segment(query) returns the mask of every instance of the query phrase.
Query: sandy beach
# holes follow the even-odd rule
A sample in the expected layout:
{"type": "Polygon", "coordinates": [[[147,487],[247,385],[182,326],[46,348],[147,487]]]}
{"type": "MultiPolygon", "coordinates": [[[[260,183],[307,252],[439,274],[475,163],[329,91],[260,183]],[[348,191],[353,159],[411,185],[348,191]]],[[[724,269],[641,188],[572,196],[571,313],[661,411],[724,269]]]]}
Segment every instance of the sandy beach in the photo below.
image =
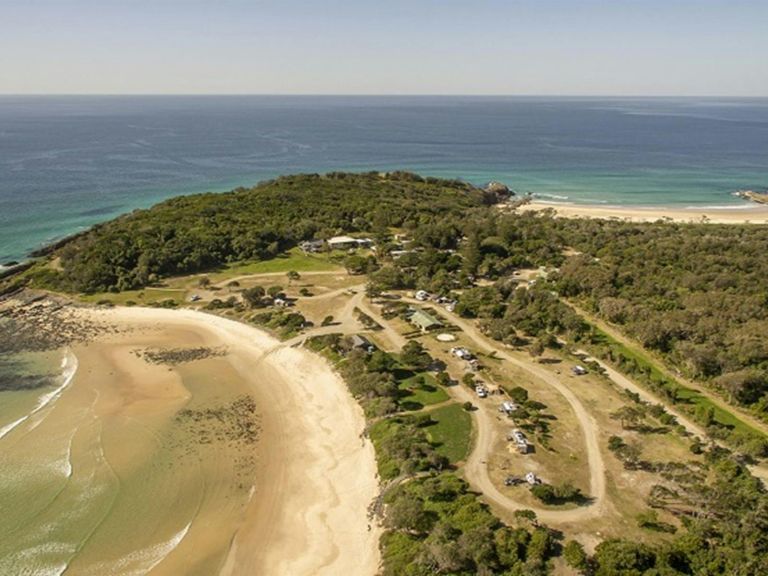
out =
{"type": "Polygon", "coordinates": [[[688,207],[680,208],[658,207],[631,207],[600,205],[574,205],[533,201],[518,208],[519,212],[553,209],[558,217],[581,218],[614,219],[635,222],[653,222],[664,219],[679,222],[703,222],[730,224],[742,224],[746,223],[763,224],[768,223],[768,205],[747,204],[730,207],[688,207]]]}
{"type": "MultiPolygon", "coordinates": [[[[360,440],[365,423],[361,409],[348,392],[344,383],[322,359],[305,350],[280,347],[281,343],[258,330],[237,322],[190,310],[172,311],[155,309],[117,308],[112,310],[88,312],[102,321],[130,326],[161,325],[165,331],[172,327],[189,331],[201,337],[206,346],[226,346],[227,359],[241,377],[249,383],[260,410],[262,425],[258,447],[257,480],[254,492],[236,533],[221,575],[256,574],[290,575],[375,574],[379,566],[378,528],[369,522],[366,511],[378,492],[374,450],[370,442],[360,440]]],[[[156,574],[175,574],[182,565],[168,561],[157,566],[156,574]]],[[[184,346],[184,342],[175,341],[174,346],[184,346]]]]}
{"type": "MultiPolygon", "coordinates": [[[[36,433],[40,438],[34,449],[63,455],[60,495],[38,513],[53,518],[63,514],[59,507],[83,497],[83,491],[98,486],[105,504],[94,501],[94,518],[83,512],[82,523],[98,526],[83,548],[76,544],[47,561],[77,573],[145,573],[158,576],[184,574],[375,575],[379,566],[379,527],[368,519],[368,508],[379,492],[372,443],[360,438],[365,425],[362,410],[348,392],[345,384],[323,359],[303,349],[287,348],[257,328],[197,311],[144,308],[65,308],[73,323],[94,328],[87,341],[73,342],[66,348],[77,368],[69,386],[56,391],[57,398],[6,435],[4,453],[8,466],[27,455],[36,433]],[[45,439],[66,429],[60,445],[45,439]]],[[[79,538],[71,523],[60,541],[79,538]]],[[[10,559],[7,567],[14,570],[24,553],[10,559]]]]}

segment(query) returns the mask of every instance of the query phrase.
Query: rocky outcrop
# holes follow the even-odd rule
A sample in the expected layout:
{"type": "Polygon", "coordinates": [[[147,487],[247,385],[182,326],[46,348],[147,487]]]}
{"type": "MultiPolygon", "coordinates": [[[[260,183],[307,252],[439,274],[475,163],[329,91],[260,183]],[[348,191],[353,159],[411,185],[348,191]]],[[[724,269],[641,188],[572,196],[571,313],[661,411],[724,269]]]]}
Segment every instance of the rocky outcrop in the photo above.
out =
{"type": "Polygon", "coordinates": [[[753,201],[757,203],[764,204],[768,204],[768,191],[763,192],[759,192],[752,190],[742,190],[735,193],[736,196],[753,201]]]}
{"type": "Polygon", "coordinates": [[[490,181],[485,187],[485,191],[493,193],[498,195],[511,196],[515,194],[508,186],[501,182],[497,181],[490,181]]]}

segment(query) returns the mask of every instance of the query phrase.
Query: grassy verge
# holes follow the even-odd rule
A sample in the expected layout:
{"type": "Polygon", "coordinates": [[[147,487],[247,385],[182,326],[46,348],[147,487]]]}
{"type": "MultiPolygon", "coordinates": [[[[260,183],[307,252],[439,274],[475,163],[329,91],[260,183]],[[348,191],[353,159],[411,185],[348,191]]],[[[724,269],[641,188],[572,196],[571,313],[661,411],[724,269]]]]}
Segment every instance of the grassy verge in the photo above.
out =
{"type": "Polygon", "coordinates": [[[434,377],[428,373],[421,373],[401,381],[397,384],[402,393],[398,403],[406,410],[417,410],[423,407],[444,402],[450,399],[447,393],[437,383],[434,377]]]}
{"type": "Polygon", "coordinates": [[[685,408],[694,414],[711,410],[715,423],[739,433],[763,436],[761,432],[739,418],[733,413],[715,404],[710,398],[691,388],[684,385],[661,370],[653,359],[642,351],[631,348],[615,339],[605,332],[593,325],[592,344],[605,353],[600,355],[605,356],[624,371],[635,377],[650,388],[667,396],[672,402],[685,408]]]}
{"type": "Polygon", "coordinates": [[[438,452],[446,457],[453,463],[464,461],[467,457],[471,448],[472,428],[472,422],[469,413],[458,404],[454,404],[434,410],[429,413],[431,418],[435,423],[427,427],[427,434],[431,442],[436,445],[438,452]]]}

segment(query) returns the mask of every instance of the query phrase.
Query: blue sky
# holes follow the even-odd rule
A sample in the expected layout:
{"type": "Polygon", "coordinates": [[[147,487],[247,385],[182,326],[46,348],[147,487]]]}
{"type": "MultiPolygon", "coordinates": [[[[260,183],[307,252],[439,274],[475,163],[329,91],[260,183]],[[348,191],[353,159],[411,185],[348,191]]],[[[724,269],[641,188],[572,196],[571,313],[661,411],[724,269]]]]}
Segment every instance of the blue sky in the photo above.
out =
{"type": "Polygon", "coordinates": [[[768,96],[768,0],[354,0],[0,0],[0,93],[216,93],[411,94],[709,95],[768,96]]]}

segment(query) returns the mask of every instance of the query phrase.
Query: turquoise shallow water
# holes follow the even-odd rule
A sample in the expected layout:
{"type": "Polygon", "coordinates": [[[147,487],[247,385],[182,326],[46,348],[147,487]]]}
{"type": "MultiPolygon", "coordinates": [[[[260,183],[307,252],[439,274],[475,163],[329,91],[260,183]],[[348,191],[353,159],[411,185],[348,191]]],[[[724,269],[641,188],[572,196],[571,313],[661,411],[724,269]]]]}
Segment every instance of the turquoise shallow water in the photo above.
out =
{"type": "Polygon", "coordinates": [[[129,210],[150,205],[169,196],[209,190],[225,190],[285,173],[339,170],[408,169],[431,175],[463,178],[479,184],[496,178],[515,188],[558,202],[686,206],[743,205],[731,192],[743,188],[768,187],[768,99],[638,99],[454,97],[304,97],[246,96],[242,97],[0,97],[0,263],[24,257],[31,249],[129,210]]]}

